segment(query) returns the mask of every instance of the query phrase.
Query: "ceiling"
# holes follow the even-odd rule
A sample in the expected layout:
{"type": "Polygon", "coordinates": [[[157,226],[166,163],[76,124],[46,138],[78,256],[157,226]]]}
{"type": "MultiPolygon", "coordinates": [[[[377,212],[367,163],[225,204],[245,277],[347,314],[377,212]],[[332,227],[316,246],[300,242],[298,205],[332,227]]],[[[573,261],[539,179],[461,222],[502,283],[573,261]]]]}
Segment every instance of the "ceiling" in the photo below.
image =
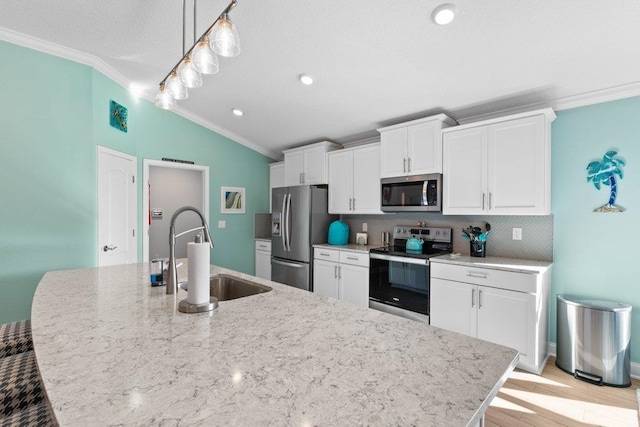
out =
{"type": "MultiPolygon", "coordinates": [[[[203,77],[203,87],[190,90],[189,100],[179,101],[177,112],[276,159],[282,149],[326,139],[346,143],[376,136],[379,127],[442,112],[462,122],[488,114],[540,106],[557,106],[559,102],[595,92],[640,84],[640,2],[636,0],[556,0],[528,1],[500,0],[451,0],[458,8],[457,18],[448,26],[435,25],[430,18],[433,8],[446,1],[432,0],[321,0],[254,1],[240,0],[230,16],[238,27],[243,52],[237,58],[220,58],[220,73],[203,77]],[[309,73],[316,79],[313,86],[303,86],[296,77],[301,73],[309,73]],[[244,117],[233,116],[231,108],[241,108],[244,117]]],[[[182,55],[182,0],[25,0],[2,1],[0,36],[15,33],[52,43],[99,59],[98,63],[142,88],[145,98],[154,99],[159,83],[182,55]]],[[[196,29],[199,37],[227,5],[228,0],[210,0],[197,3],[196,29]]],[[[187,0],[187,34],[193,34],[193,0],[187,0]]]]}

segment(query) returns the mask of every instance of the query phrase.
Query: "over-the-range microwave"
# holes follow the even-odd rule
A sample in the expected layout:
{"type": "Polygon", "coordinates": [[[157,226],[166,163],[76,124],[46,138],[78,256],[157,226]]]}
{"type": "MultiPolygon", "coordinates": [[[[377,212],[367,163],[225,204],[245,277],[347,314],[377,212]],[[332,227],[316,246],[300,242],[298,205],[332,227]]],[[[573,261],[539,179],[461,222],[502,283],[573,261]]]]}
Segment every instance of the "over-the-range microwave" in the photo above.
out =
{"type": "Polygon", "coordinates": [[[423,212],[427,211],[436,212],[441,212],[442,174],[426,174],[424,175],[418,175],[388,178],[381,178],[381,210],[384,212],[407,212],[412,211],[423,212]]]}

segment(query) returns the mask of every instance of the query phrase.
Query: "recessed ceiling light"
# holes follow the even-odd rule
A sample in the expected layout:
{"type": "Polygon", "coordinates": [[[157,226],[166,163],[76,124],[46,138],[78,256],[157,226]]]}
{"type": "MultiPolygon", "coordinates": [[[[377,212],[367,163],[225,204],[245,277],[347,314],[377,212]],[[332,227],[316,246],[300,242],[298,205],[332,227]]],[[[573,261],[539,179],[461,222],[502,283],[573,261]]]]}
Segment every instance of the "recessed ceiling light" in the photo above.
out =
{"type": "Polygon", "coordinates": [[[312,76],[302,73],[304,74],[300,74],[298,77],[301,83],[305,85],[312,85],[314,81],[312,76]]]}
{"type": "Polygon", "coordinates": [[[446,25],[450,23],[454,20],[457,9],[455,5],[450,3],[442,4],[434,9],[431,16],[433,22],[439,25],[446,25]]]}
{"type": "Polygon", "coordinates": [[[243,116],[243,111],[237,108],[233,108],[235,109],[232,109],[233,114],[240,117],[241,116],[243,116]]]}

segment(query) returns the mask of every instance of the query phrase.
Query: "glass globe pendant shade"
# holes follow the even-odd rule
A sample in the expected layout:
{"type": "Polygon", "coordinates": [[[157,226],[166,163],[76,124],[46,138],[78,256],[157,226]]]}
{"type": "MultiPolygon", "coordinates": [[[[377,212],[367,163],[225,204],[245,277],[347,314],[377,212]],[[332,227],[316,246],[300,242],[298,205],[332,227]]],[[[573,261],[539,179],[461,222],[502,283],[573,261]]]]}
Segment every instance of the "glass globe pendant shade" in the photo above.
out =
{"type": "Polygon", "coordinates": [[[155,105],[159,108],[167,110],[171,109],[175,104],[174,100],[164,87],[162,87],[157,95],[155,99],[155,105]]]}
{"type": "Polygon", "coordinates": [[[201,74],[194,69],[191,65],[191,61],[189,58],[185,58],[180,64],[177,71],[179,83],[183,86],[190,88],[197,88],[202,86],[202,79],[201,74]]]}
{"type": "Polygon", "coordinates": [[[224,14],[215,25],[210,36],[210,45],[214,52],[223,57],[234,57],[239,55],[240,51],[240,41],[236,26],[232,23],[227,14],[224,14]]]}
{"type": "Polygon", "coordinates": [[[217,56],[210,47],[208,42],[200,40],[195,46],[190,56],[191,62],[191,67],[198,72],[204,74],[216,74],[219,70],[219,65],[217,56]]]}
{"type": "Polygon", "coordinates": [[[186,87],[180,84],[177,73],[174,70],[167,79],[165,85],[165,89],[173,99],[178,100],[183,100],[188,98],[188,91],[186,87]]]}

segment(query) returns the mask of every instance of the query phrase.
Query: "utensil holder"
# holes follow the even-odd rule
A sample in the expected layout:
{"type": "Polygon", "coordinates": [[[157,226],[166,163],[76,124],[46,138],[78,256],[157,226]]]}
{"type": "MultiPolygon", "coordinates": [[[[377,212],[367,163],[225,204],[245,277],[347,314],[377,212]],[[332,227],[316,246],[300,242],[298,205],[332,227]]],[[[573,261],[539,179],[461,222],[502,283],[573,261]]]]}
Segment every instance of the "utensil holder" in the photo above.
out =
{"type": "Polygon", "coordinates": [[[473,257],[485,257],[486,255],[486,241],[472,241],[474,240],[470,241],[470,256],[473,257]]]}

